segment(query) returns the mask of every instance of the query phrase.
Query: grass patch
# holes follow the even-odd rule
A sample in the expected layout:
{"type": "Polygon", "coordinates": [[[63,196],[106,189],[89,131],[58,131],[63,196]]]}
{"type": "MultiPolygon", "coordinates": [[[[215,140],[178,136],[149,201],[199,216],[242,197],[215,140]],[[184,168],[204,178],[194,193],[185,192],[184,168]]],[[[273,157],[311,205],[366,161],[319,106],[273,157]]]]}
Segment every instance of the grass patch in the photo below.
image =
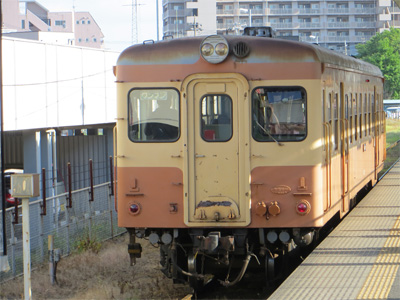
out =
{"type": "Polygon", "coordinates": [[[383,169],[378,175],[378,179],[400,158],[400,143],[396,143],[400,140],[400,120],[396,119],[387,119],[386,122],[386,158],[383,169]]]}
{"type": "Polygon", "coordinates": [[[75,248],[79,254],[80,253],[87,251],[92,251],[92,252],[97,254],[100,250],[102,245],[100,242],[98,242],[96,238],[90,238],[89,234],[85,235],[81,238],[81,239],[76,242],[75,247],[75,248]]]}
{"type": "Polygon", "coordinates": [[[386,122],[386,147],[388,148],[399,140],[400,140],[400,120],[398,119],[387,119],[386,122]]]}

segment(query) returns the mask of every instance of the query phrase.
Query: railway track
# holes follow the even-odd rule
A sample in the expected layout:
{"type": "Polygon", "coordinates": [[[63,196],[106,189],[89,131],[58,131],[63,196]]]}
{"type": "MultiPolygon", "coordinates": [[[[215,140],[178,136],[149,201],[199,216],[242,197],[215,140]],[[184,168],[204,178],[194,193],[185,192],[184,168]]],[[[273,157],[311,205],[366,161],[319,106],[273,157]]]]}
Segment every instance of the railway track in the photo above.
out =
{"type": "Polygon", "coordinates": [[[275,290],[295,269],[303,260],[302,254],[296,248],[288,258],[288,269],[284,273],[281,278],[272,284],[267,286],[263,279],[264,274],[250,273],[246,273],[243,279],[239,283],[232,287],[227,288],[214,281],[207,285],[203,291],[186,295],[182,300],[195,299],[267,299],[275,290]]]}

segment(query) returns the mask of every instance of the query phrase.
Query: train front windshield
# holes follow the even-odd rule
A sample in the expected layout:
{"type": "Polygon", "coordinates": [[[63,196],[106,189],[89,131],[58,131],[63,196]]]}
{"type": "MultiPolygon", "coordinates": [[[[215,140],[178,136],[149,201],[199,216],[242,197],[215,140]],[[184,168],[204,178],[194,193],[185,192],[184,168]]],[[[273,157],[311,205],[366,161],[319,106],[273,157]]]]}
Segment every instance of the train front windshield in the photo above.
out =
{"type": "Polygon", "coordinates": [[[130,91],[128,104],[129,114],[129,138],[134,142],[173,142],[179,139],[180,129],[179,110],[180,111],[178,90],[170,89],[134,89],[130,91]]]}
{"type": "Polygon", "coordinates": [[[300,87],[259,87],[253,91],[252,100],[252,134],[254,139],[260,142],[287,141],[300,141],[305,139],[307,133],[306,112],[306,93],[304,89],[300,87]]]}

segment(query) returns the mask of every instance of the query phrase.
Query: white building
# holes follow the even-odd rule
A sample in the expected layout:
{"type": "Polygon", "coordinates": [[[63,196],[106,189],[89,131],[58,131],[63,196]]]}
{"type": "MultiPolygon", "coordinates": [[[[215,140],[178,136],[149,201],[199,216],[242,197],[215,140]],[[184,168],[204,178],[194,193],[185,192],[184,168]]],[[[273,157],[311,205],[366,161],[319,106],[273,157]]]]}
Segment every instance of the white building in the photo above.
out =
{"type": "Polygon", "coordinates": [[[163,30],[164,36],[171,36],[175,37],[201,35],[209,35],[216,34],[217,30],[216,25],[216,17],[217,19],[215,0],[188,1],[184,0],[179,0],[169,1],[163,0],[163,30]]]}
{"type": "Polygon", "coordinates": [[[287,38],[295,36],[301,41],[317,43],[325,47],[351,55],[356,53],[355,44],[364,43],[377,33],[392,27],[400,27],[399,9],[395,1],[389,0],[314,0],[310,1],[294,0],[206,0],[208,9],[194,11],[190,8],[204,1],[180,0],[163,0],[164,14],[164,35],[183,36],[191,35],[193,19],[192,15],[197,12],[196,20],[204,20],[200,24],[205,27],[207,22],[216,23],[217,32],[221,34],[240,34],[245,26],[272,26],[279,37],[287,38]],[[202,19],[203,13],[212,15],[214,5],[216,9],[216,19],[202,19]]]}
{"type": "Polygon", "coordinates": [[[82,127],[93,124],[113,123],[116,115],[116,99],[115,79],[112,69],[120,53],[110,51],[72,46],[65,46],[22,39],[16,39],[3,37],[3,58],[2,62],[3,74],[3,91],[4,127],[5,131],[38,128],[45,128],[78,126],[82,127]]]}
{"type": "MultiPolygon", "coordinates": [[[[63,191],[67,161],[76,166],[87,166],[90,157],[98,169],[112,155],[113,133],[112,129],[115,124],[116,112],[116,89],[113,67],[116,63],[119,53],[100,49],[45,43],[31,40],[3,37],[2,44],[3,93],[2,102],[3,106],[4,142],[4,161],[5,169],[13,168],[22,169],[29,173],[40,173],[43,167],[51,174],[57,169],[58,183],[63,191]]],[[[101,180],[108,180],[105,172],[101,180]]]]}
{"type": "Polygon", "coordinates": [[[73,45],[96,48],[102,48],[104,36],[100,28],[89,12],[50,12],[38,2],[34,0],[8,0],[4,2],[3,12],[4,17],[3,30],[5,36],[21,38],[66,45],[73,45]]]}

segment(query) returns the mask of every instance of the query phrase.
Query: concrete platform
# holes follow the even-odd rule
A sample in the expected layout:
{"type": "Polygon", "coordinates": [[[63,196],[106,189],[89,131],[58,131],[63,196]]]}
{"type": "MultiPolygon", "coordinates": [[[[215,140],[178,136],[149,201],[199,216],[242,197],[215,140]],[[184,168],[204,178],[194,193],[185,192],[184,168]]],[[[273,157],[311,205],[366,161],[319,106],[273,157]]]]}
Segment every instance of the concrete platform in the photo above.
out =
{"type": "Polygon", "coordinates": [[[398,162],[358,205],[282,284],[268,299],[272,300],[317,299],[329,300],[334,299],[400,299],[400,162],[398,162]]]}

